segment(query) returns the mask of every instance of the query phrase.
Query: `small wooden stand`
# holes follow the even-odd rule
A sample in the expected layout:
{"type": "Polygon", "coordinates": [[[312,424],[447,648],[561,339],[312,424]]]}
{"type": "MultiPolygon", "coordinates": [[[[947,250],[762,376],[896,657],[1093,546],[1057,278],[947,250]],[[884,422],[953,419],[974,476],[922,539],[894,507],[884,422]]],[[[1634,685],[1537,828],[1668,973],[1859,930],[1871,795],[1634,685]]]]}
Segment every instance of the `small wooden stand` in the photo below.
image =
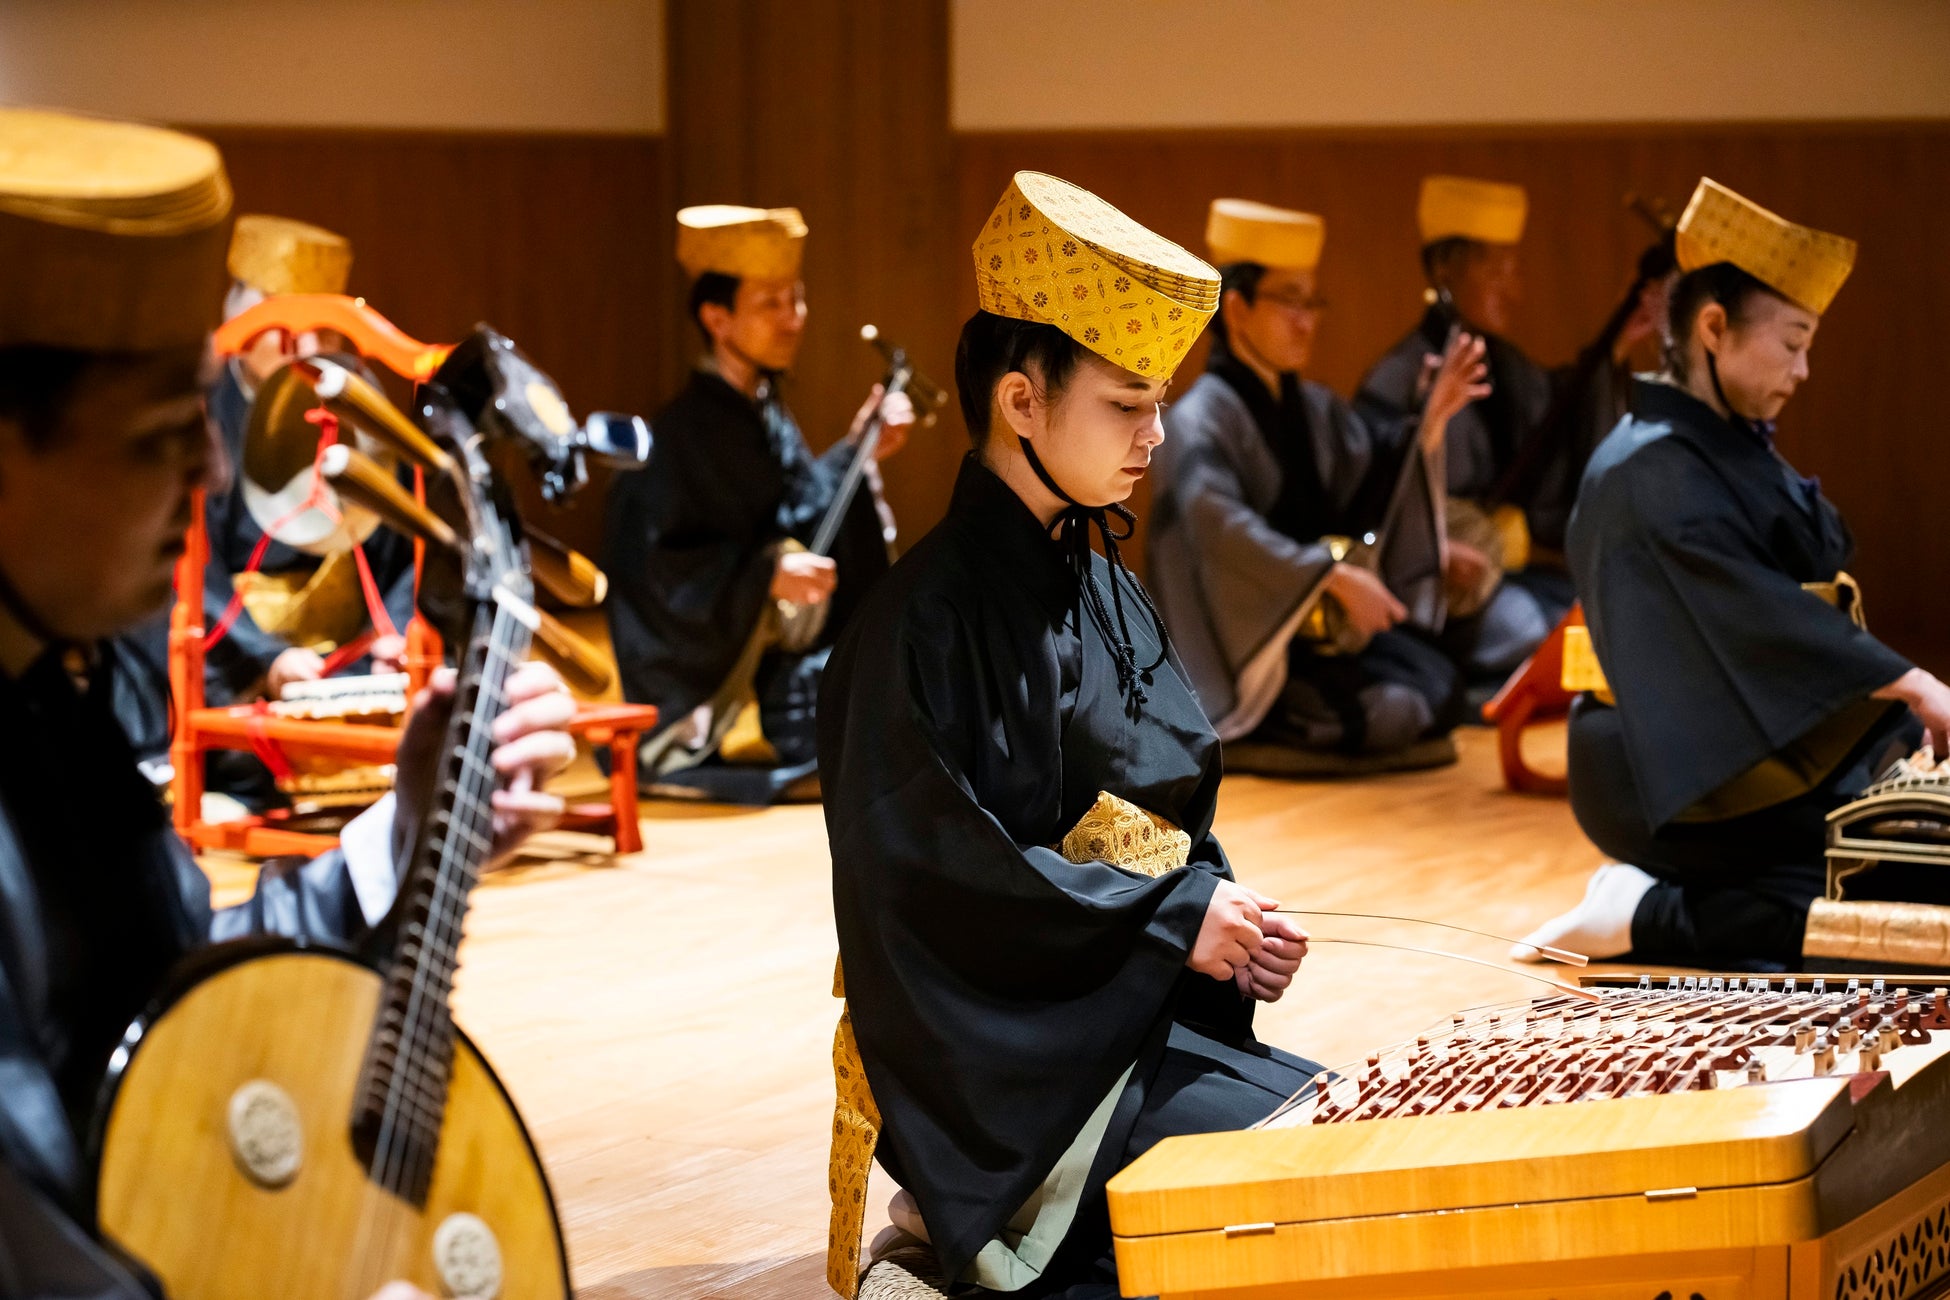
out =
{"type": "Polygon", "coordinates": [[[1574,695],[1562,686],[1565,629],[1584,624],[1581,606],[1576,604],[1533,654],[1514,673],[1483,709],[1484,721],[1497,727],[1499,756],[1506,786],[1516,792],[1561,797],[1569,792],[1566,775],[1541,773],[1529,766],[1522,749],[1523,732],[1530,726],[1567,717],[1574,695]]]}
{"type": "MultiPolygon", "coordinates": [[[[399,727],[273,717],[250,706],[206,707],[204,692],[203,574],[209,551],[202,492],[193,494],[186,549],[178,562],[169,643],[169,672],[178,715],[171,747],[174,828],[195,851],[226,849],[260,857],[317,853],[336,846],[337,836],[288,828],[285,815],[275,812],[234,822],[210,823],[201,818],[204,756],[210,750],[254,751],[266,743],[295,758],[328,758],[375,766],[392,762],[403,730],[399,727]]],[[[656,725],[655,706],[584,702],[567,730],[609,750],[610,759],[610,801],[571,806],[560,826],[610,835],[619,854],[641,850],[635,756],[638,736],[656,725]]],[[[416,615],[407,632],[409,692],[417,692],[441,660],[439,637],[416,615]]]]}

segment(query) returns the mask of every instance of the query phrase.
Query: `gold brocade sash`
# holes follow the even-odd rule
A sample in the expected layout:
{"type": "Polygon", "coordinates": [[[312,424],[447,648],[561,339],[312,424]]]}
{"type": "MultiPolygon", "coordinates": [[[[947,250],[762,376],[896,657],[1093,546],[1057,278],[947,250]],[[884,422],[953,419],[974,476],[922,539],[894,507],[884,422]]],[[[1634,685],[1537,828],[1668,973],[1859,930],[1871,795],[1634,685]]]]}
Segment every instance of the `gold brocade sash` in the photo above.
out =
{"type": "MultiPolygon", "coordinates": [[[[1686,809],[1674,820],[1687,823],[1718,821],[1743,815],[1795,798],[1822,783],[1889,707],[1885,701],[1861,700],[1845,708],[1686,809]]],[[[1607,705],[1616,704],[1585,626],[1566,627],[1561,685],[1570,692],[1589,691],[1607,705]]],[[[1860,583],[1843,570],[1830,582],[1802,583],[1802,589],[1847,614],[1857,627],[1867,629],[1860,583]]]]}
{"type": "Polygon", "coordinates": [[[271,574],[257,571],[235,574],[233,583],[253,621],[262,629],[294,645],[327,653],[357,636],[369,617],[354,561],[349,551],[327,555],[315,569],[271,574]]]}
{"type": "MultiPolygon", "coordinates": [[[[859,1283],[859,1259],[868,1182],[882,1121],[867,1081],[847,1007],[843,1006],[832,1047],[836,1094],[829,1168],[830,1217],[827,1279],[834,1292],[853,1300],[859,1283]]],[[[1056,848],[1069,861],[1080,864],[1101,861],[1156,878],[1188,864],[1191,837],[1172,823],[1107,792],[1102,793],[1056,848]]],[[[843,970],[836,959],[833,996],[845,998],[843,970]]]]}

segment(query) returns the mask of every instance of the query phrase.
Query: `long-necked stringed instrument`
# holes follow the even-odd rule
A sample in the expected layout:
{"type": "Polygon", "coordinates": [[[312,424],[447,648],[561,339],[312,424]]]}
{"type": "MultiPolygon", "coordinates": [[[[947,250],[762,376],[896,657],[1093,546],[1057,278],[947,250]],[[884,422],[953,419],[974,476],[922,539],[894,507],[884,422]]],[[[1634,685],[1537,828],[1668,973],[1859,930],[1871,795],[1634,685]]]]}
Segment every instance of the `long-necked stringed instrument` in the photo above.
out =
{"type": "MultiPolygon", "coordinates": [[[[395,410],[371,420],[372,430],[426,470],[432,503],[450,544],[422,587],[422,607],[457,653],[457,683],[431,808],[401,811],[419,818],[396,904],[377,934],[388,950],[370,957],[286,940],[224,945],[206,951],[167,999],[130,1029],[112,1062],[97,1128],[101,1231],[153,1269],[176,1300],[259,1300],[269,1297],[363,1300],[387,1280],[407,1280],[434,1294],[462,1297],[567,1297],[568,1268],[550,1187],[517,1111],[484,1058],[451,1019],[450,996],[471,889],[492,848],[492,723],[504,706],[507,677],[526,656],[537,622],[524,540],[486,455],[491,445],[513,446],[564,490],[580,479],[583,454],[641,463],[649,438],[641,422],[573,427],[556,387],[503,338],[484,329],[457,347],[419,391],[412,421],[395,410]]],[[[306,363],[321,393],[342,389],[344,374],[326,362],[306,363]]],[[[387,511],[389,523],[426,525],[428,509],[399,494],[412,508],[387,511]]]]}
{"type": "MultiPolygon", "coordinates": [[[[857,440],[857,450],[807,550],[818,556],[829,556],[852,503],[874,462],[884,426],[881,409],[878,405],[869,415],[857,440]]],[[[897,393],[908,393],[922,422],[932,424],[935,410],[946,401],[946,393],[915,368],[904,349],[887,342],[872,324],[862,327],[861,338],[877,347],[887,359],[888,369],[882,382],[882,401],[897,393]]],[[[792,654],[811,650],[824,630],[831,603],[804,604],[778,599],[776,645],[792,654]]],[[[885,505],[874,486],[876,506],[884,515],[885,505]]]]}

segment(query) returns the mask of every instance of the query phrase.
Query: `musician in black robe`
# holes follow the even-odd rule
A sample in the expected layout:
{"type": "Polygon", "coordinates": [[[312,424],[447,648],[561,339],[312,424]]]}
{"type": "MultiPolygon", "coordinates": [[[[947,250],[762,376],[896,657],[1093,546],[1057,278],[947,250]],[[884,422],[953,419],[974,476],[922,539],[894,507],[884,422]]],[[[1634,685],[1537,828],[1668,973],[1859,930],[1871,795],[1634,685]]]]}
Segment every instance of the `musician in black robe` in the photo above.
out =
{"type": "MultiPolygon", "coordinates": [[[[851,1029],[880,1120],[879,1161],[903,1188],[895,1221],[930,1241],[946,1277],[1019,1296],[1115,1296],[1103,1183],[1164,1135],[1248,1126],[1302,1087],[1317,1068],[1252,1039],[1253,1000],[1279,997],[1304,956],[1304,934],[1268,909],[1278,904],[1238,885],[1210,828],[1221,773],[1218,744],[1143,591],[1116,556],[1130,517],[1119,509],[1163,433],[1156,408],[1176,358],[1210,314],[1217,275],[1084,192],[1052,178],[1020,172],[975,249],[983,309],[965,326],[955,366],[964,414],[977,446],[960,473],[947,517],[873,591],[836,651],[823,696],[819,735],[840,953],[851,1029]],[[1083,279],[1063,273],[1087,240],[1114,255],[1127,287],[1109,301],[1067,295],[1061,328],[1036,303],[1083,279]],[[1076,839],[1086,816],[1108,815],[1178,846],[1167,860],[1131,861],[1115,829],[1076,839]],[[1213,291],[1176,300],[1155,282],[1204,271],[1213,291]],[[1119,299],[1149,297],[1159,308],[1150,325],[1119,299]]],[[[857,1248],[837,1213],[828,1279],[849,1294],[857,1248]]],[[[835,1170],[862,1173],[836,1140],[835,1170]]]]}
{"type": "Polygon", "coordinates": [[[878,402],[883,423],[880,460],[900,449],[914,417],[907,397],[871,395],[848,436],[817,458],[810,451],[779,390],[803,338],[806,308],[799,272],[805,228],[796,211],[711,206],[679,213],[679,259],[694,280],[689,305],[708,350],[677,397],[654,417],[655,449],[645,469],[618,477],[607,502],[602,564],[612,583],[607,609],[624,695],[660,708],[660,728],[642,741],[641,768],[648,789],[750,803],[770,803],[816,771],[813,718],[819,680],[832,644],[869,585],[887,569],[894,534],[878,498],[877,465],[847,508],[829,556],[807,552],[855,456],[856,437],[878,402]],[[825,628],[808,649],[794,651],[772,644],[779,601],[826,606],[825,628]]]}
{"type": "MultiPolygon", "coordinates": [[[[1824,311],[1853,263],[1853,242],[1791,224],[1704,180],[1679,228],[1678,257],[1685,274],[1673,291],[1668,372],[1637,387],[1633,412],[1593,455],[1569,536],[1570,560],[1611,701],[1589,694],[1577,701],[1570,729],[1569,776],[1574,812],[1595,845],[1619,861],[1600,869],[1581,904],[1528,937],[1606,958],[1630,951],[1647,960],[1782,968],[1798,962],[1810,903],[1824,892],[1825,817],[1913,748],[1926,724],[1940,750],[1950,732],[1950,690],[1875,638],[1849,614],[1846,586],[1835,586],[1850,558],[1853,539],[1835,506],[1773,447],[1773,420],[1808,372],[1808,352],[1824,311]]],[[[1918,880],[1922,901],[1950,901],[1950,890],[1918,880]]]]}
{"type": "Polygon", "coordinates": [[[1432,491],[1426,448],[1440,445],[1443,422],[1474,395],[1466,366],[1480,367],[1481,344],[1459,338],[1423,417],[1390,428],[1383,439],[1328,387],[1304,378],[1322,306],[1315,283],[1325,227],[1315,215],[1224,198],[1213,203],[1206,237],[1224,284],[1206,370],[1170,408],[1154,470],[1157,481],[1149,549],[1151,579],[1179,651],[1234,769],[1276,773],[1372,771],[1454,761],[1448,732],[1462,718],[1461,676],[1435,640],[1447,617],[1439,504],[1432,491]],[[1341,556],[1364,536],[1376,538],[1366,565],[1341,556]]]}
{"type": "MultiPolygon", "coordinates": [[[[0,1295],[52,1300],[149,1300],[159,1292],[140,1266],[95,1237],[87,1135],[110,1056],[130,1022],[159,996],[177,959],[211,941],[272,932],[339,944],[359,939],[390,909],[414,818],[393,813],[427,806],[452,693],[449,677],[410,724],[400,755],[401,789],[347,828],[341,848],[312,861],[271,863],[248,904],[213,913],[207,884],[143,776],[112,710],[101,645],[167,601],[190,494],[221,462],[201,410],[198,369],[219,301],[229,191],[215,149],[172,132],[0,109],[0,821],[0,1295]],[[75,177],[73,196],[46,193],[48,174],[75,177]],[[161,173],[173,189],[145,198],[140,183],[161,173]],[[79,161],[130,169],[130,176],[88,173],[79,161]],[[17,174],[35,183],[17,207],[17,174]],[[207,169],[188,182],[186,156],[207,169]],[[137,223],[147,198],[158,213],[137,223]]],[[[563,726],[574,706],[549,669],[535,664],[517,675],[495,766],[538,782],[574,753],[563,726]]],[[[560,812],[557,798],[497,791],[497,841],[506,848],[560,812]]],[[[419,1294],[392,1287],[385,1300],[419,1294]]]]}
{"type": "Polygon", "coordinates": [[[1537,647],[1567,612],[1574,597],[1561,552],[1582,469],[1590,452],[1623,414],[1630,351],[1656,331],[1650,302],[1604,350],[1555,371],[1540,367],[1507,337],[1520,294],[1518,247],[1527,217],[1527,196],[1519,185],[1432,175],[1424,179],[1417,216],[1432,304],[1418,324],[1368,370],[1355,400],[1356,409],[1377,425],[1404,419],[1420,408],[1419,385],[1428,355],[1440,356],[1453,331],[1464,330],[1486,341],[1490,391],[1449,421],[1445,444],[1450,550],[1457,589],[1476,592],[1472,616],[1452,619],[1444,638],[1479,697],[1493,690],[1537,647]]]}

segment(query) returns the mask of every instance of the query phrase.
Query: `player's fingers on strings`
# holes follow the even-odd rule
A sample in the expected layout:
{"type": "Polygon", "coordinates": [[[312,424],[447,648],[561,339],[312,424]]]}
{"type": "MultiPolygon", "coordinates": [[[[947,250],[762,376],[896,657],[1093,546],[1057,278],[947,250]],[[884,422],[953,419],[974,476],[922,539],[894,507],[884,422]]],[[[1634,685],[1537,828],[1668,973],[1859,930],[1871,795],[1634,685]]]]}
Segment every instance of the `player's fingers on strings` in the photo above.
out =
{"type": "Polygon", "coordinates": [[[519,736],[496,747],[491,757],[492,766],[500,773],[510,774],[527,768],[541,775],[553,774],[568,766],[575,756],[575,742],[566,733],[554,730],[536,730],[519,736]]]}
{"type": "Polygon", "coordinates": [[[564,728],[574,719],[576,708],[574,699],[565,692],[549,691],[509,704],[493,722],[491,732],[496,742],[505,744],[534,733],[564,728]]]}

